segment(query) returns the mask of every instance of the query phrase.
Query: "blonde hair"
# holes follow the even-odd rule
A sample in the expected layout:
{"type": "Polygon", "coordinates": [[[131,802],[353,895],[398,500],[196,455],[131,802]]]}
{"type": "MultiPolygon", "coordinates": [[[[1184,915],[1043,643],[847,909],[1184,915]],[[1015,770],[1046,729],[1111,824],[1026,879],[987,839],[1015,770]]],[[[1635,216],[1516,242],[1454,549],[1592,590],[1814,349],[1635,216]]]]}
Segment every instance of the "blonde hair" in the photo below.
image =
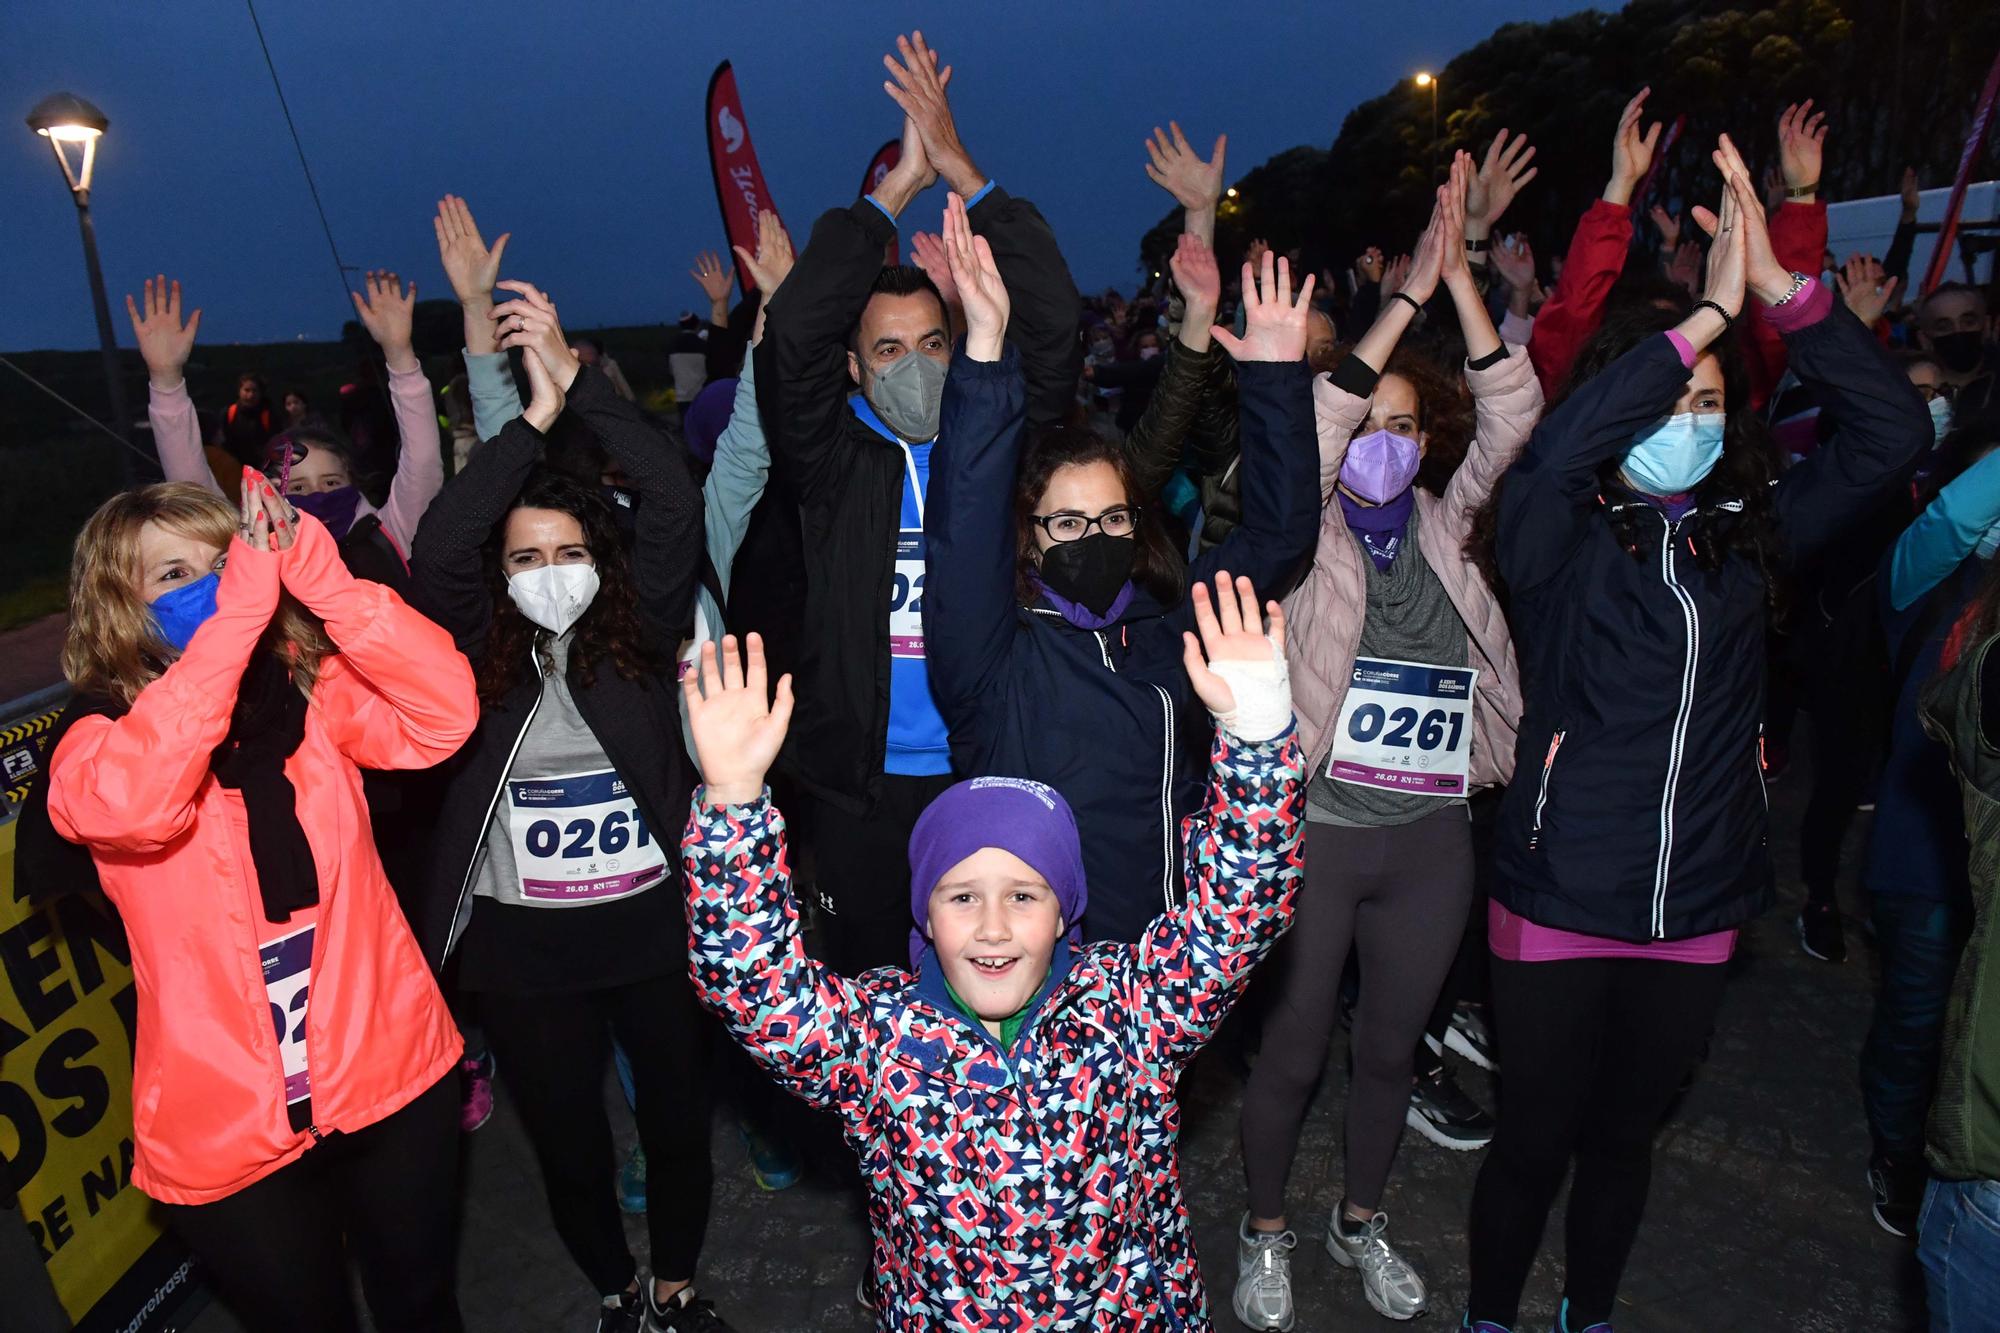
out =
{"type": "MultiPolygon", "coordinates": [[[[106,695],[127,707],[179,657],[179,651],[164,639],[141,592],[140,534],[148,523],[218,548],[226,548],[238,530],[239,512],[219,496],[196,484],[171,482],[146,486],[113,495],[90,517],[76,539],[69,588],[69,621],[61,658],[64,674],[76,692],[106,695]]],[[[283,595],[263,642],[288,663],[299,688],[310,693],[322,659],[334,650],[319,622],[287,595],[283,595]]]]}

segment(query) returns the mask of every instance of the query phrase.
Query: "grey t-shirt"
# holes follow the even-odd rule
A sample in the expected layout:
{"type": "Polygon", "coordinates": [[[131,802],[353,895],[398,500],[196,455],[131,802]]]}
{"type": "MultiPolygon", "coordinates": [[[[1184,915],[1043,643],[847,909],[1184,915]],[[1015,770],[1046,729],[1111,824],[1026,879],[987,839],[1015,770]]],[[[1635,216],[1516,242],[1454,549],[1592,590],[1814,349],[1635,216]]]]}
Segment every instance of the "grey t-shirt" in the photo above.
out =
{"type": "MultiPolygon", "coordinates": [[[[1420,510],[1412,508],[1406,534],[1387,570],[1378,570],[1359,537],[1350,530],[1366,573],[1366,608],[1356,656],[1460,668],[1468,664],[1467,630],[1437,576],[1416,546],[1420,510]]],[[[1411,823],[1448,806],[1465,806],[1464,798],[1428,796],[1342,782],[1327,777],[1323,764],[1309,779],[1307,820],[1353,827],[1379,827],[1411,823]]]]}

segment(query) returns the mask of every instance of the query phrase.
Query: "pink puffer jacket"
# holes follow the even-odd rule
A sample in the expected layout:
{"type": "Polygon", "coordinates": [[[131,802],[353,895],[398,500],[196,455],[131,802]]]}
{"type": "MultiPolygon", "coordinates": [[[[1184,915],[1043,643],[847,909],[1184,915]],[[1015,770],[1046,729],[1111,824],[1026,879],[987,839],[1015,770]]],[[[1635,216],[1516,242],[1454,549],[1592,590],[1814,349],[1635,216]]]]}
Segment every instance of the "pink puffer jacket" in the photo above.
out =
{"type": "MultiPolygon", "coordinates": [[[[1476,406],[1475,439],[1441,498],[1417,489],[1417,544],[1468,629],[1468,665],[1478,669],[1470,773],[1474,787],[1502,784],[1511,778],[1522,703],[1515,652],[1501,605],[1480,572],[1462,553],[1473,516],[1523,449],[1543,409],[1544,395],[1524,350],[1510,346],[1508,358],[1488,368],[1465,372],[1476,406]]],[[[1313,381],[1323,517],[1314,563],[1303,582],[1283,603],[1287,621],[1287,651],[1301,742],[1310,760],[1309,773],[1324,767],[1356,655],[1366,608],[1365,558],[1334,498],[1334,488],[1351,438],[1367,417],[1371,401],[1342,390],[1323,374],[1313,381]]]]}

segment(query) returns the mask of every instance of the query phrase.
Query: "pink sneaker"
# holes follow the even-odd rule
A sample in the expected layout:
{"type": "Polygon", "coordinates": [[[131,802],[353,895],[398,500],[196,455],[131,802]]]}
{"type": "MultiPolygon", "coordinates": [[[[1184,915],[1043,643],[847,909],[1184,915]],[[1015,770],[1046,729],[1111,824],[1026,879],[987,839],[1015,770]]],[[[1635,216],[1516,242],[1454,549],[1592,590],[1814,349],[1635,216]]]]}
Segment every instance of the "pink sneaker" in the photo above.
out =
{"type": "Polygon", "coordinates": [[[462,1072],[461,1131],[469,1134],[479,1129],[490,1119],[494,1105],[492,1082],[497,1062],[489,1050],[474,1058],[462,1060],[462,1072]]]}

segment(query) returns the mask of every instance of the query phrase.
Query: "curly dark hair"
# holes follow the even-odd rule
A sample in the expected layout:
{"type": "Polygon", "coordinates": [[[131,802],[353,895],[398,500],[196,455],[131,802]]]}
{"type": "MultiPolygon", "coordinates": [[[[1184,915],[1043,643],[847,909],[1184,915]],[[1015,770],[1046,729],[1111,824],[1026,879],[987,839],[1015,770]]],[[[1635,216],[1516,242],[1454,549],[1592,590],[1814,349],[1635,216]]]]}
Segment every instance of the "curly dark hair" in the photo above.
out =
{"type": "Polygon", "coordinates": [[[1137,545],[1131,579],[1166,606],[1176,605],[1185,591],[1185,563],[1175,549],[1153,507],[1146,506],[1121,444],[1085,429],[1059,425],[1045,431],[1022,464],[1018,475],[1015,502],[1017,537],[1016,600],[1023,606],[1032,604],[1039,594],[1038,554],[1033,517],[1053,475],[1063,467],[1106,463],[1114,468],[1129,503],[1141,506],[1134,536],[1137,545]]]}
{"type": "MultiPolygon", "coordinates": [[[[1777,474],[1776,453],[1762,417],[1751,408],[1747,372],[1732,334],[1706,349],[1717,357],[1724,377],[1725,427],[1722,457],[1692,493],[1705,515],[1693,541],[1694,557],[1702,568],[1713,572],[1733,556],[1750,560],[1762,576],[1773,611],[1782,609],[1784,590],[1772,493],[1777,474]]],[[[1543,418],[1546,422],[1581,387],[1643,341],[1674,327],[1680,318],[1652,304],[1644,302],[1613,307],[1598,330],[1583,346],[1543,418]]],[[[1504,600],[1506,591],[1496,560],[1497,518],[1504,478],[1474,517],[1464,550],[1504,600]]],[[[1607,504],[1607,518],[1618,541],[1638,560],[1649,558],[1650,550],[1642,544],[1638,509],[1607,504]]],[[[1610,494],[1629,491],[1618,476],[1621,460],[1613,457],[1600,466],[1600,481],[1610,494]]]]}
{"type": "MultiPolygon", "coordinates": [[[[542,468],[532,473],[508,510],[545,509],[566,513],[578,521],[599,577],[599,591],[574,628],[569,655],[570,672],[579,685],[591,687],[599,664],[608,662],[622,679],[644,683],[659,666],[657,655],[645,645],[637,610],[637,593],[629,560],[609,508],[595,491],[564,475],[542,468]]],[[[532,644],[538,647],[548,635],[521,613],[508,593],[502,559],[506,524],[504,518],[487,542],[487,564],[495,614],[484,654],[477,667],[479,694],[487,703],[499,700],[519,682],[532,644]]]]}

